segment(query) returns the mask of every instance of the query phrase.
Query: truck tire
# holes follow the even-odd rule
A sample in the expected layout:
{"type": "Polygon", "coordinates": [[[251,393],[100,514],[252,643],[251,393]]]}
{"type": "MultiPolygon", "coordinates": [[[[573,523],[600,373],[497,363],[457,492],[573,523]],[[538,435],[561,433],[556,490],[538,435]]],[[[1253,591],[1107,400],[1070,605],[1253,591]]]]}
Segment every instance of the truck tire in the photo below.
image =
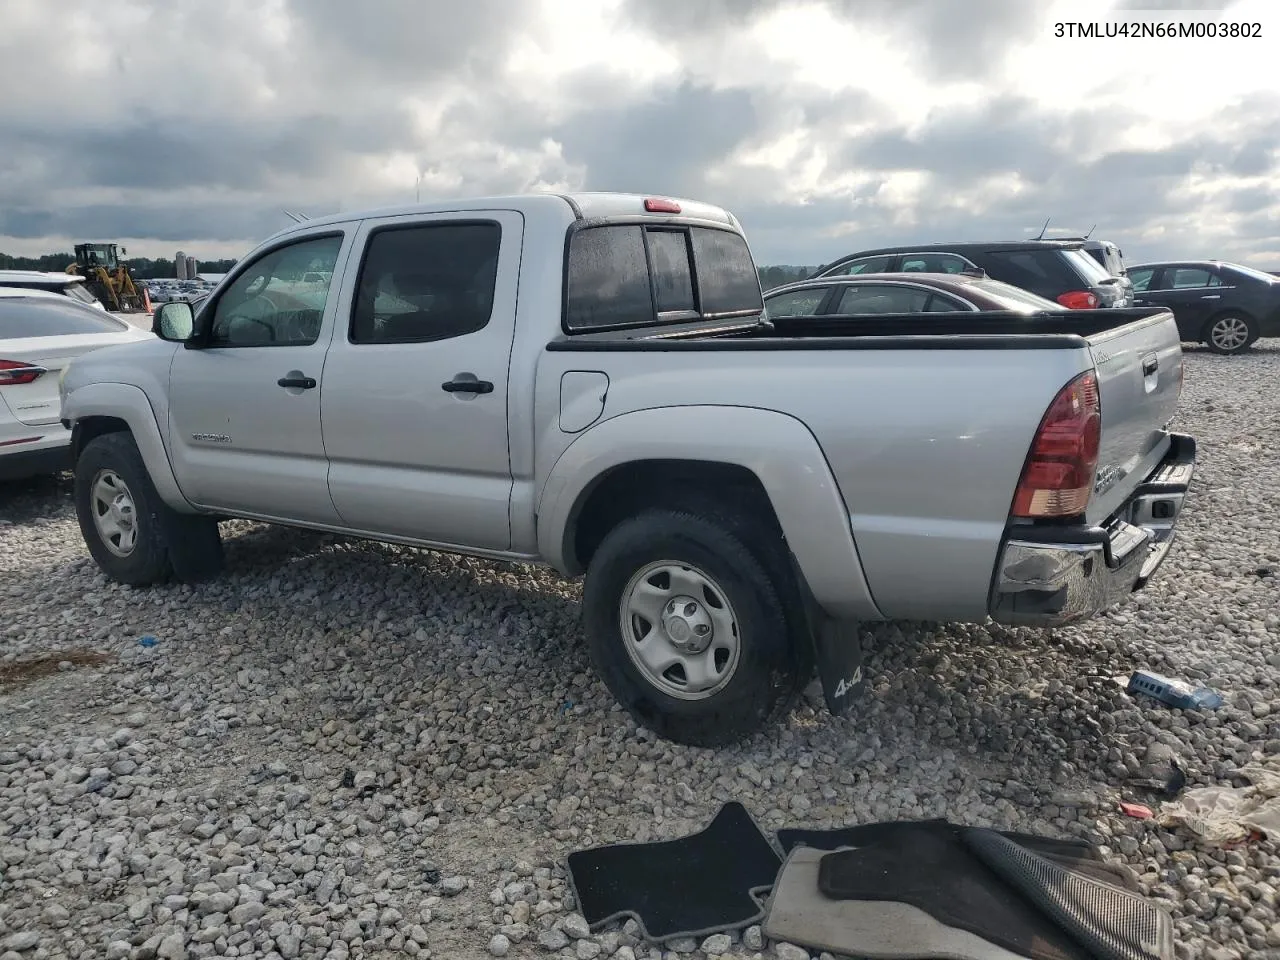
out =
{"type": "Polygon", "coordinates": [[[1203,340],[1212,352],[1224,355],[1230,355],[1242,353],[1249,350],[1260,334],[1257,323],[1251,318],[1244,314],[1236,312],[1226,312],[1211,318],[1204,327],[1203,340]]]}
{"type": "Polygon", "coordinates": [[[798,694],[809,659],[781,598],[792,593],[778,578],[766,533],[755,525],[704,513],[678,509],[650,509],[617,525],[603,540],[590,562],[584,587],[583,612],[591,661],[598,676],[634,719],[663,738],[688,745],[712,747],[735,743],[761,730],[798,694]]]}
{"type": "Polygon", "coordinates": [[[150,478],[131,433],[113,432],[93,438],[81,451],[75,463],[75,503],[82,536],[93,559],[109,578],[133,586],[153,585],[175,577],[185,581],[195,581],[217,573],[223,562],[222,546],[216,523],[209,517],[180,514],[163,503],[150,478]]]}

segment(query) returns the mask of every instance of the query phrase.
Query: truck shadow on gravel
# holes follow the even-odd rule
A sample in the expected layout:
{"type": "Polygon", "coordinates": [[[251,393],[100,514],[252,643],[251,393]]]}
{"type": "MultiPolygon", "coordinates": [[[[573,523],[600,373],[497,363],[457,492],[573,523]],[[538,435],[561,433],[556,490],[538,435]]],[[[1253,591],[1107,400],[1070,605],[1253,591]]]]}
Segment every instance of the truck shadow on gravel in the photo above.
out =
{"type": "Polygon", "coordinates": [[[69,471],[57,474],[14,480],[0,478],[0,532],[6,523],[17,525],[38,521],[55,519],[66,511],[74,512],[73,492],[74,488],[74,477],[69,471]]]}
{"type": "MultiPolygon", "coordinates": [[[[526,680],[539,695],[529,708],[556,711],[567,703],[608,711],[613,702],[589,669],[579,622],[578,585],[537,567],[452,557],[425,551],[268,526],[236,523],[225,528],[228,574],[235,581],[269,577],[253,595],[230,601],[241,615],[275,617],[296,580],[307,582],[307,615],[351,629],[368,627],[391,638],[412,636],[419,622],[437,626],[443,601],[467,604],[469,620],[448,632],[465,635],[433,644],[431,665],[411,668],[390,682],[403,689],[429,680],[424,671],[468,669],[478,661],[484,668],[526,680]],[[367,607],[352,602],[362,595],[370,597],[367,607]]],[[[901,622],[871,625],[864,630],[868,694],[844,719],[827,715],[817,685],[811,685],[789,724],[809,739],[845,754],[873,735],[882,740],[923,742],[939,749],[1034,762],[1050,770],[1058,760],[1076,767],[1097,762],[1106,755],[1109,721],[1096,715],[1118,708],[1117,689],[1090,645],[1071,631],[1047,632],[980,626],[901,622]],[[1072,683],[1042,681],[1042,676],[1075,677],[1072,683]]],[[[779,731],[765,731],[756,745],[776,739],[779,731]]],[[[608,723],[626,722],[616,714],[608,723]]],[[[355,648],[347,655],[363,659],[355,648]]]]}

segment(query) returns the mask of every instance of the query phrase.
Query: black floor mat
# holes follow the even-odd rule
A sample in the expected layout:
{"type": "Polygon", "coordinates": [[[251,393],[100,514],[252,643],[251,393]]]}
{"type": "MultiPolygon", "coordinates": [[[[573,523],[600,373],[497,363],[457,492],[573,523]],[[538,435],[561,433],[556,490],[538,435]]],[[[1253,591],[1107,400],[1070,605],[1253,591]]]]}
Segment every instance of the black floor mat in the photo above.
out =
{"type": "MultiPolygon", "coordinates": [[[[861,847],[875,845],[891,833],[904,830],[935,829],[961,829],[943,818],[919,821],[901,821],[876,823],[824,830],[785,828],[778,830],[776,835],[785,857],[798,844],[825,850],[835,850],[842,847],[861,847]]],[[[1002,836],[1042,855],[1064,857],[1082,860],[1101,860],[1096,848],[1085,841],[1076,839],[1056,839],[1025,833],[1001,831],[1002,836]]]]}
{"type": "Polygon", "coordinates": [[[961,837],[969,849],[1016,890],[1036,905],[1102,960],[1172,960],[1174,949],[1172,919],[1168,913],[1140,894],[1119,890],[1093,879],[1064,869],[1046,858],[1040,857],[990,830],[966,829],[961,837]]]}
{"type": "MultiPolygon", "coordinates": [[[[901,821],[877,823],[825,830],[783,828],[776,833],[785,857],[798,845],[831,851],[847,847],[872,846],[899,831],[942,830],[958,838],[964,828],[943,819],[920,821],[901,821]]],[[[1136,892],[1140,891],[1136,874],[1125,865],[1104,863],[1096,847],[1080,839],[1059,839],[1003,830],[999,835],[1066,868],[1136,892]]]]}
{"type": "Polygon", "coordinates": [[[660,942],[680,937],[695,937],[743,928],[761,920],[765,911],[757,897],[772,887],[782,861],[742,804],[732,801],[724,805],[704,831],[680,839],[644,844],[615,844],[572,853],[567,857],[569,877],[582,915],[593,930],[606,923],[626,916],[636,919],[647,939],[660,942]]]}
{"type": "Polygon", "coordinates": [[[972,932],[994,944],[1033,960],[1093,960],[1092,955],[977,857],[961,840],[958,829],[943,829],[933,822],[877,831],[880,839],[873,845],[825,854],[819,868],[819,890],[832,899],[899,902],[916,906],[944,925],[972,932]]]}

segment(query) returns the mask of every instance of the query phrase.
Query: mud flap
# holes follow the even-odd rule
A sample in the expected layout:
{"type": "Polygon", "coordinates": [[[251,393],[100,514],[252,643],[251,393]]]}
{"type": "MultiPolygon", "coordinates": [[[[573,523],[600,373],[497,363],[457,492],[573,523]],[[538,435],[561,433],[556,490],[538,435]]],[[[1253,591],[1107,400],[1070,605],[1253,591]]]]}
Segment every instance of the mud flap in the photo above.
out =
{"type": "Polygon", "coordinates": [[[865,689],[865,678],[863,666],[863,652],[858,620],[834,620],[819,613],[812,629],[816,664],[828,711],[835,716],[843,715],[852,701],[861,697],[865,689]]]}
{"type": "Polygon", "coordinates": [[[175,577],[181,583],[196,583],[216,577],[223,569],[224,555],[217,525],[213,519],[205,516],[180,514],[162,505],[159,512],[160,525],[175,577]]]}

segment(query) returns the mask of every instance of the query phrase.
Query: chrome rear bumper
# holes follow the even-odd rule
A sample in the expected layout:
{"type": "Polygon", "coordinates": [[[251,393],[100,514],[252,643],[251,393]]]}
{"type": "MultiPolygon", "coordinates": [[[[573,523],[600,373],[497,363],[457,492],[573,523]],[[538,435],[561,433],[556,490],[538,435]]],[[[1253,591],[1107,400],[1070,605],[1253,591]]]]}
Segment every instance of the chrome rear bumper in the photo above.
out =
{"type": "Polygon", "coordinates": [[[1106,524],[1095,527],[1030,528],[1025,538],[1013,534],[1005,543],[996,567],[988,609],[993,619],[1010,625],[1057,626],[1093,617],[1145,586],[1166,558],[1194,471],[1196,447],[1193,437],[1175,433],[1167,456],[1106,524]]]}

